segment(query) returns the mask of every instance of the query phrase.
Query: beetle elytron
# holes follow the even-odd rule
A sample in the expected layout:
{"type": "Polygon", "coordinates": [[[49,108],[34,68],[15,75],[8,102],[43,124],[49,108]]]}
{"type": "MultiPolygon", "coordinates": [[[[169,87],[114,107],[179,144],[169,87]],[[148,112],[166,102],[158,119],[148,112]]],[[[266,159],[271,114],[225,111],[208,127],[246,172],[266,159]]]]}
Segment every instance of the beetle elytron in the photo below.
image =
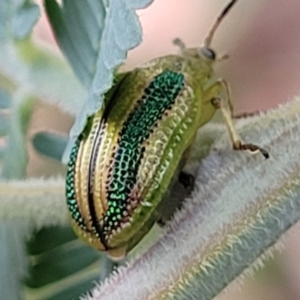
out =
{"type": "Polygon", "coordinates": [[[215,31],[224,17],[237,0],[232,0],[223,11],[212,28],[202,48],[187,49],[178,38],[175,42],[182,52],[178,55],[170,55],[158,58],[130,72],[118,75],[116,83],[105,96],[105,106],[88,119],[86,126],[73,147],[69,160],[66,183],[66,195],[73,226],[78,235],[94,247],[100,250],[107,251],[109,255],[116,258],[121,257],[142,239],[152,226],[161,216],[161,209],[167,190],[173,179],[178,177],[188,150],[194,139],[198,129],[210,120],[217,109],[221,110],[231,138],[234,149],[239,150],[259,151],[267,158],[267,152],[254,144],[243,144],[232,123],[231,114],[232,107],[228,86],[224,80],[214,80],[213,64],[220,59],[212,49],[211,44],[215,31]]]}

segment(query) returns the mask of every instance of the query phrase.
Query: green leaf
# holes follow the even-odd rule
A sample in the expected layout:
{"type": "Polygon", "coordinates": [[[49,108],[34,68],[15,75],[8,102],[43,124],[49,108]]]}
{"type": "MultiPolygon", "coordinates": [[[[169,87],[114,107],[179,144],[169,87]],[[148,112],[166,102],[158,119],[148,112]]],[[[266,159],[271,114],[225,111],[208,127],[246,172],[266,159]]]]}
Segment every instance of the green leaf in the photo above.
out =
{"type": "MultiPolygon", "coordinates": [[[[84,85],[89,89],[92,79],[93,83],[92,91],[97,96],[108,90],[112,84],[112,71],[125,60],[127,51],[136,46],[141,42],[141,30],[139,22],[134,9],[140,8],[149,5],[152,1],[149,0],[137,1],[112,0],[107,14],[104,4],[99,0],[88,0],[84,2],[75,2],[71,0],[64,0],[61,7],[55,0],[45,0],[45,6],[48,17],[59,44],[62,50],[70,62],[76,74],[81,80],[84,85]]],[[[99,108],[101,104],[97,99],[97,107],[99,108]]]]}
{"type": "Polygon", "coordinates": [[[55,226],[57,227],[47,227],[43,228],[37,232],[34,232],[29,240],[26,244],[28,254],[32,255],[36,255],[41,254],[44,252],[52,250],[57,247],[61,246],[74,240],[78,238],[70,227],[61,227],[55,226]]]}
{"type": "Polygon", "coordinates": [[[48,157],[61,161],[63,153],[66,147],[68,141],[67,137],[59,134],[47,132],[40,132],[36,134],[35,135],[32,140],[33,145],[38,152],[48,157]]]}
{"type": "Polygon", "coordinates": [[[95,262],[99,259],[99,254],[93,249],[83,244],[78,239],[76,241],[44,253],[39,255],[33,256],[32,259],[33,263],[29,266],[29,277],[25,280],[26,286],[33,288],[37,288],[57,281],[73,274],[85,268],[95,262]]]}
{"type": "Polygon", "coordinates": [[[1,299],[5,300],[16,299],[22,299],[22,291],[20,282],[22,278],[26,273],[27,269],[27,260],[24,247],[24,235],[28,234],[28,231],[19,220],[11,220],[9,221],[0,221],[0,264],[1,268],[0,275],[0,283],[1,299]]]}
{"type": "Polygon", "coordinates": [[[27,159],[27,152],[25,140],[25,136],[35,103],[35,99],[27,95],[24,95],[21,93],[15,95],[12,118],[10,124],[8,141],[8,145],[5,152],[4,157],[2,168],[2,176],[7,179],[18,178],[24,178],[26,175],[27,159]]]}
{"type": "Polygon", "coordinates": [[[16,25],[23,22],[31,23],[31,25],[21,26],[27,32],[32,24],[34,22],[37,12],[36,6],[32,4],[30,0],[18,0],[14,1],[8,0],[1,0],[0,5],[0,74],[1,86],[7,90],[12,92],[20,86],[26,87],[28,93],[48,102],[57,104],[58,103],[63,110],[74,115],[79,111],[87,94],[74,76],[70,68],[60,56],[56,55],[42,47],[40,48],[33,44],[29,38],[21,39],[16,39],[12,29],[14,24],[16,25]]]}
{"type": "Polygon", "coordinates": [[[9,125],[10,119],[8,115],[2,114],[0,111],[0,137],[7,135],[7,134],[9,130],[9,125]]]}
{"type": "Polygon", "coordinates": [[[25,3],[22,7],[18,9],[15,15],[13,16],[12,21],[12,28],[13,34],[15,38],[20,39],[24,38],[30,34],[34,25],[35,25],[38,20],[40,13],[38,5],[29,3],[25,3]]]}
{"type": "Polygon", "coordinates": [[[8,39],[12,37],[12,35],[10,31],[10,26],[12,17],[15,12],[17,8],[15,3],[12,1],[6,0],[2,0],[4,1],[0,1],[0,42],[8,39]]]}
{"type": "Polygon", "coordinates": [[[74,76],[68,65],[59,57],[44,49],[40,49],[28,40],[23,40],[13,44],[7,43],[0,44],[1,48],[0,55],[0,77],[8,78],[7,79],[14,90],[18,86],[26,87],[27,92],[39,98],[52,104],[58,104],[60,108],[69,113],[76,115],[80,109],[84,100],[86,97],[86,93],[74,76]]]}
{"type": "Polygon", "coordinates": [[[28,36],[38,19],[39,15],[39,7],[35,4],[32,3],[27,0],[20,0],[16,1],[6,0],[2,0],[0,3],[0,42],[5,40],[6,41],[12,40],[15,38],[19,39],[28,36]]]}
{"type": "Polygon", "coordinates": [[[10,94],[1,88],[0,89],[0,109],[5,109],[10,107],[11,105],[11,98],[10,94]]]}
{"type": "Polygon", "coordinates": [[[5,153],[5,147],[0,147],[0,160],[2,160],[5,153]]]}
{"type": "Polygon", "coordinates": [[[72,66],[75,73],[86,88],[89,88],[94,74],[98,53],[100,46],[100,41],[104,25],[104,21],[106,13],[102,1],[96,0],[76,1],[68,0],[64,0],[62,7],[54,0],[45,0],[45,6],[48,17],[57,40],[63,52],[72,66]]]}
{"type": "MultiPolygon", "coordinates": [[[[14,222],[10,221],[1,222],[0,237],[1,283],[0,282],[1,298],[6,299],[21,299],[20,279],[23,274],[19,270],[25,259],[22,239],[27,232],[27,228],[19,225],[18,220],[14,220],[14,222]]],[[[6,178],[21,178],[25,176],[27,163],[27,152],[25,148],[24,132],[28,129],[25,119],[29,119],[28,113],[31,116],[31,108],[27,111],[26,107],[21,108],[20,102],[13,107],[12,117],[9,130],[8,145],[5,150],[1,149],[2,166],[2,177],[6,178]]],[[[0,59],[2,60],[0,70],[1,86],[10,91],[14,91],[16,87],[15,83],[8,79],[4,74],[2,66],[15,75],[21,75],[20,65],[10,66],[11,56],[6,54],[6,45],[13,42],[15,35],[14,36],[12,21],[24,3],[29,1],[22,1],[0,0],[0,59]]],[[[0,108],[6,108],[11,105],[5,94],[1,93],[0,108]]],[[[30,31],[34,21],[31,15],[31,24],[23,24],[26,29],[23,33],[30,31]]],[[[16,19],[15,25],[19,24],[16,19]]],[[[26,105],[26,101],[22,104],[26,105]]],[[[32,106],[27,103],[30,108],[32,106]]]]}
{"type": "Polygon", "coordinates": [[[79,297],[86,293],[86,292],[94,287],[95,287],[96,282],[99,278],[99,276],[91,276],[88,278],[86,278],[75,284],[51,296],[46,298],[45,300],[58,300],[75,299],[79,299],[79,297]]]}
{"type": "Polygon", "coordinates": [[[128,0],[127,2],[128,6],[135,10],[144,8],[150,5],[153,1],[154,0],[128,0]]]}
{"type": "Polygon", "coordinates": [[[105,26],[101,42],[101,50],[98,55],[97,66],[93,81],[91,92],[95,97],[91,97],[90,100],[91,113],[95,113],[102,104],[100,97],[102,95],[112,86],[113,78],[113,70],[126,60],[127,51],[137,46],[142,41],[142,31],[135,9],[145,7],[153,1],[137,0],[133,1],[117,0],[111,0],[105,22],[105,26]]]}
{"type": "Polygon", "coordinates": [[[83,244],[79,241],[70,227],[46,227],[33,234],[33,235],[27,243],[27,249],[30,256],[29,263],[30,261],[29,275],[26,280],[26,283],[35,294],[39,295],[38,298],[46,300],[53,299],[76,299],[95,285],[95,280],[99,280],[99,267],[97,261],[101,258],[101,270],[104,267],[102,262],[103,258],[100,253],[83,244]],[[79,260],[79,265],[76,264],[79,260]]]}

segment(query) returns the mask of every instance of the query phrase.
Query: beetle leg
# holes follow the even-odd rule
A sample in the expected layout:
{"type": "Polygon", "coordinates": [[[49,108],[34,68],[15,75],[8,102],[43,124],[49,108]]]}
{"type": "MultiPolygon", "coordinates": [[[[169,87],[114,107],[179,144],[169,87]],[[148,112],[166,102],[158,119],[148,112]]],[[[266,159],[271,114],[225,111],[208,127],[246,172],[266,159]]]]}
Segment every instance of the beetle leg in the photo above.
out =
{"type": "Polygon", "coordinates": [[[269,155],[267,151],[256,145],[252,144],[244,144],[241,139],[233,123],[232,115],[231,111],[228,107],[228,105],[223,99],[219,98],[213,98],[212,100],[212,104],[221,111],[223,118],[228,130],[233,147],[234,150],[247,150],[251,152],[257,152],[257,151],[261,152],[264,157],[268,159],[269,155]]]}
{"type": "MultiPolygon", "coordinates": [[[[219,79],[217,82],[217,84],[220,84],[223,88],[225,92],[226,96],[226,100],[228,107],[230,115],[230,118],[234,117],[233,116],[233,108],[232,95],[230,87],[227,81],[223,79],[219,79]]],[[[224,100],[223,102],[225,102],[224,100]]]]}
{"type": "Polygon", "coordinates": [[[217,62],[221,62],[230,58],[229,54],[224,54],[222,55],[217,57],[216,60],[217,62]]]}
{"type": "Polygon", "coordinates": [[[193,175],[185,172],[183,171],[181,171],[178,177],[178,181],[185,187],[183,188],[189,189],[193,189],[195,179],[193,175]]]}
{"type": "Polygon", "coordinates": [[[236,115],[233,116],[234,119],[238,119],[252,117],[257,115],[262,111],[257,111],[259,110],[252,112],[248,112],[240,113],[236,115]]]}
{"type": "Polygon", "coordinates": [[[186,47],[183,41],[179,38],[175,38],[173,41],[173,44],[178,47],[179,47],[180,53],[182,54],[186,48],[186,47]]]}
{"type": "Polygon", "coordinates": [[[244,144],[241,139],[234,125],[233,120],[233,107],[231,94],[229,86],[227,82],[222,79],[217,80],[214,84],[205,90],[204,97],[205,101],[210,100],[213,106],[221,111],[222,115],[230,136],[231,142],[232,140],[233,149],[238,150],[247,150],[251,152],[257,152],[257,151],[261,152],[264,157],[267,158],[269,157],[269,154],[263,149],[256,145],[252,144],[244,144]]]}
{"type": "Polygon", "coordinates": [[[158,218],[157,225],[160,227],[164,227],[166,225],[166,221],[164,220],[162,219],[164,218],[160,218],[159,220],[158,218]]]}

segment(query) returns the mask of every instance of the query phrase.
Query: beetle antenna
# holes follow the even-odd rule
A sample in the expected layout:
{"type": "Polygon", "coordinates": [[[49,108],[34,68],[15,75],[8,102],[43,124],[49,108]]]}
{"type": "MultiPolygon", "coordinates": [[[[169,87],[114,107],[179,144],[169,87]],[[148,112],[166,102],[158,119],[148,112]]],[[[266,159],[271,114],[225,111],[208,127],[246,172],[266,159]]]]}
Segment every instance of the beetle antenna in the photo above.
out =
{"type": "Polygon", "coordinates": [[[238,0],[231,0],[223,10],[212,27],[209,33],[204,42],[204,46],[208,48],[210,47],[214,34],[217,29],[221,23],[224,18],[228,13],[233,6],[238,0]]]}

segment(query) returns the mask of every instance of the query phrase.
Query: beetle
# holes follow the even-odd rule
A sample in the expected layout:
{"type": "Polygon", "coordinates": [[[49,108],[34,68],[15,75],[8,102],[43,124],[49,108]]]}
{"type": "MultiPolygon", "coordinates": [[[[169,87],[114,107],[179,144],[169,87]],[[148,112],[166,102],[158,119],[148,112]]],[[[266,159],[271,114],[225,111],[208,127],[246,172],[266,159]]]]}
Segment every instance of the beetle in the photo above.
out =
{"type": "Polygon", "coordinates": [[[210,120],[217,109],[221,110],[234,149],[261,153],[267,158],[268,154],[265,150],[255,145],[242,142],[233,124],[231,98],[227,82],[222,79],[214,80],[213,64],[220,59],[211,47],[212,39],[217,28],[237,0],[231,0],[222,12],[213,26],[201,48],[186,48],[183,42],[177,38],[174,42],[180,49],[180,54],[157,58],[132,71],[117,76],[116,83],[105,95],[105,105],[87,120],[87,124],[75,143],[70,154],[66,179],[66,196],[72,225],[76,233],[89,244],[97,249],[105,251],[113,258],[121,258],[136,245],[160,218],[167,191],[172,182],[178,178],[187,178],[184,173],[180,173],[198,129],[210,120]]]}

